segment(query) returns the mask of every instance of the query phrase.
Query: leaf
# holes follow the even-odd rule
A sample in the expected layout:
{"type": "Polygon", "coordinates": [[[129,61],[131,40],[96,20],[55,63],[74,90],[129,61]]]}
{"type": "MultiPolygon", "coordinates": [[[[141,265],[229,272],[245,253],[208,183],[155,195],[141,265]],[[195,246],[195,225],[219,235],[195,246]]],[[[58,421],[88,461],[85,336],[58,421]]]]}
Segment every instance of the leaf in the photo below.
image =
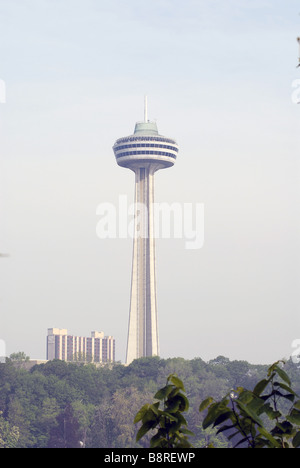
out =
{"type": "Polygon", "coordinates": [[[171,421],[176,422],[178,421],[178,418],[173,415],[167,411],[161,411],[161,416],[163,416],[167,418],[171,421]]]}
{"type": "Polygon", "coordinates": [[[174,374],[172,374],[168,377],[168,381],[170,381],[178,388],[184,391],[185,391],[184,385],[182,381],[174,374]]]}
{"type": "Polygon", "coordinates": [[[137,442],[148,432],[156,426],[157,422],[155,421],[148,421],[142,425],[137,434],[136,439],[137,442]]]}
{"type": "Polygon", "coordinates": [[[293,424],[300,425],[300,412],[297,410],[293,410],[290,415],[286,417],[287,420],[293,424]]]}
{"type": "Polygon", "coordinates": [[[181,425],[180,421],[177,420],[173,422],[166,427],[167,431],[168,429],[169,434],[174,434],[180,429],[181,425]]]}
{"type": "Polygon", "coordinates": [[[181,428],[180,431],[182,434],[191,436],[195,436],[195,434],[191,431],[185,428],[181,428]]]}
{"type": "Polygon", "coordinates": [[[294,448],[298,448],[300,445],[300,433],[299,431],[293,439],[292,443],[294,448]]]}
{"type": "Polygon", "coordinates": [[[228,413],[228,408],[224,406],[224,402],[222,401],[221,403],[217,403],[211,406],[209,410],[208,411],[207,415],[202,424],[203,429],[207,429],[210,426],[214,424],[217,419],[218,418],[225,413],[228,413]]]}
{"type": "Polygon", "coordinates": [[[249,403],[248,408],[256,413],[263,407],[264,403],[265,403],[263,399],[260,398],[255,396],[251,402],[249,403]]]}
{"type": "Polygon", "coordinates": [[[169,396],[166,402],[166,405],[165,410],[169,412],[169,411],[173,413],[178,411],[182,412],[187,410],[189,405],[187,398],[182,394],[179,394],[173,397],[169,396]]]}
{"type": "Polygon", "coordinates": [[[272,392],[275,393],[273,394],[279,396],[288,400],[291,402],[294,402],[295,398],[295,395],[291,394],[283,394],[280,392],[276,390],[276,391],[272,392]]]}
{"type": "Polygon", "coordinates": [[[166,399],[173,389],[173,385],[167,385],[161,389],[155,394],[154,398],[159,400],[163,400],[166,399]]]}
{"type": "Polygon", "coordinates": [[[291,381],[286,372],[281,369],[281,368],[276,365],[274,368],[274,369],[283,381],[287,383],[290,387],[291,385],[291,381]]]}
{"type": "Polygon", "coordinates": [[[176,416],[178,420],[179,422],[180,420],[181,425],[183,425],[187,426],[187,422],[183,415],[181,414],[183,413],[177,413],[176,416]]]}
{"type": "Polygon", "coordinates": [[[243,404],[248,405],[253,399],[254,398],[253,393],[247,390],[245,390],[240,394],[239,398],[239,402],[240,400],[243,404]]]}
{"type": "Polygon", "coordinates": [[[230,410],[228,411],[223,413],[216,419],[214,423],[214,427],[215,427],[221,424],[225,421],[229,419],[231,419],[232,415],[234,418],[234,415],[232,411],[230,410]]]}
{"type": "Polygon", "coordinates": [[[300,400],[296,401],[294,404],[294,408],[298,409],[299,411],[300,409],[300,400]]]}
{"type": "Polygon", "coordinates": [[[264,437],[276,448],[281,448],[281,446],[279,442],[274,438],[272,436],[264,427],[258,427],[258,430],[260,434],[264,437]]]}
{"type": "Polygon", "coordinates": [[[152,410],[154,414],[158,416],[159,414],[159,403],[154,403],[156,404],[151,404],[149,408],[150,409],[152,410]]]}
{"type": "Polygon", "coordinates": [[[263,379],[265,380],[260,381],[255,387],[253,391],[254,394],[258,396],[260,396],[263,391],[265,390],[269,383],[269,380],[263,379]]]}
{"type": "Polygon", "coordinates": [[[218,435],[218,434],[223,432],[227,430],[233,429],[233,428],[237,427],[237,423],[236,423],[232,425],[225,425],[220,428],[217,432],[216,434],[218,435]]]}
{"type": "Polygon", "coordinates": [[[248,446],[249,445],[249,441],[248,437],[246,437],[242,439],[233,447],[236,448],[246,442],[248,442],[248,446]]]}
{"type": "Polygon", "coordinates": [[[134,424],[135,424],[142,420],[145,415],[149,409],[150,405],[149,404],[145,404],[139,411],[136,415],[134,420],[134,424]]]}
{"type": "Polygon", "coordinates": [[[227,439],[230,441],[239,434],[241,433],[240,430],[240,428],[238,431],[234,433],[227,436],[227,439]]]}
{"type": "Polygon", "coordinates": [[[272,379],[274,375],[271,374],[274,374],[274,368],[281,362],[279,361],[275,362],[268,370],[268,375],[270,378],[271,379],[272,379]]]}
{"type": "Polygon", "coordinates": [[[180,394],[180,392],[181,390],[173,385],[173,389],[168,395],[168,399],[172,398],[171,399],[179,394],[180,394]]]}
{"type": "Polygon", "coordinates": [[[179,410],[181,404],[181,400],[176,397],[169,401],[168,400],[168,404],[166,409],[168,412],[175,413],[179,410]]]}
{"type": "Polygon", "coordinates": [[[199,410],[200,412],[204,411],[207,407],[211,405],[211,403],[215,400],[211,397],[210,397],[206,399],[200,404],[199,410]]]}
{"type": "Polygon", "coordinates": [[[277,422],[275,427],[271,432],[272,435],[276,435],[280,436],[285,435],[289,435],[289,436],[293,435],[293,426],[290,422],[286,421],[284,421],[281,423],[277,422]]]}
{"type": "Polygon", "coordinates": [[[190,443],[187,438],[187,437],[184,436],[179,438],[179,442],[176,442],[176,443],[175,447],[178,448],[190,448],[192,447],[190,443]]]}
{"type": "Polygon", "coordinates": [[[150,443],[150,448],[155,448],[163,446],[161,445],[164,440],[166,440],[165,436],[162,434],[161,430],[151,438],[150,443]]]}
{"type": "Polygon", "coordinates": [[[262,422],[260,419],[254,412],[241,402],[237,400],[236,402],[240,409],[245,412],[248,416],[260,426],[263,426],[262,422]]]}
{"type": "Polygon", "coordinates": [[[213,403],[215,404],[211,405],[205,418],[202,424],[203,429],[207,429],[208,427],[212,425],[218,416],[219,415],[218,412],[220,405],[219,403],[213,403]]]}
{"type": "Polygon", "coordinates": [[[177,397],[180,401],[180,405],[179,410],[180,412],[184,412],[188,411],[189,407],[189,402],[186,396],[182,394],[178,395],[177,396],[177,397]]]}
{"type": "Polygon", "coordinates": [[[261,409],[261,413],[265,413],[268,417],[270,420],[274,420],[281,417],[282,416],[280,412],[278,411],[274,411],[270,404],[265,404],[261,409]]]}
{"type": "Polygon", "coordinates": [[[295,396],[297,396],[297,394],[290,388],[291,387],[287,385],[279,382],[278,382],[274,383],[275,388],[276,387],[279,387],[284,390],[295,396]]]}

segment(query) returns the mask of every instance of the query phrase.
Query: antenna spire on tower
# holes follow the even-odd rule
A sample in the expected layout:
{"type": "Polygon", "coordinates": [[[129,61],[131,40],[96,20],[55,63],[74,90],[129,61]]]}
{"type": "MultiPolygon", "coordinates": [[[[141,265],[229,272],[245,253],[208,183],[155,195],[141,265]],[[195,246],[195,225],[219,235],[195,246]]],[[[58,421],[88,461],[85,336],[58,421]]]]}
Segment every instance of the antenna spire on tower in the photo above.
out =
{"type": "Polygon", "coordinates": [[[148,102],[147,97],[145,94],[144,101],[144,122],[148,122],[148,102]]]}

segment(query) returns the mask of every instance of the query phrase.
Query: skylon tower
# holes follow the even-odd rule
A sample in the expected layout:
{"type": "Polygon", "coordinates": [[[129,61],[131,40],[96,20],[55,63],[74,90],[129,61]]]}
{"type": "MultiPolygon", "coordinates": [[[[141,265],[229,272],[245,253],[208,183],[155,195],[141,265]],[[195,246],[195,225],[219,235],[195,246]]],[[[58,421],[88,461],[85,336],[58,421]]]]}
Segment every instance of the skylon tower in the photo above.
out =
{"type": "Polygon", "coordinates": [[[147,111],[147,98],[145,98],[145,106],[144,121],[136,123],[134,134],[117,140],[113,147],[114,152],[118,165],[132,170],[135,174],[135,218],[132,273],[130,310],[129,319],[126,364],[130,364],[133,360],[142,357],[159,355],[158,321],[157,316],[156,283],[155,248],[154,229],[154,215],[153,211],[154,195],[154,175],[156,171],[173,166],[178,153],[178,146],[175,140],[159,135],[156,123],[148,120],[147,111]]]}

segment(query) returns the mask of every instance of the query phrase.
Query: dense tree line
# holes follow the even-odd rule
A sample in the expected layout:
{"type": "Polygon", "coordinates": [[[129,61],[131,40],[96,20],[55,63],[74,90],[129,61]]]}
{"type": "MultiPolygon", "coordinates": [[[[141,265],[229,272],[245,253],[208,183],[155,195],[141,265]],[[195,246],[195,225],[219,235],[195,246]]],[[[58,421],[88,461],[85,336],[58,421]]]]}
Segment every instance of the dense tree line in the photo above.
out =
{"type": "MultiPolygon", "coordinates": [[[[15,359],[8,359],[5,364],[0,364],[0,447],[33,448],[100,448],[147,447],[149,440],[145,438],[137,444],[135,440],[138,428],[133,422],[136,412],[145,404],[153,400],[153,394],[165,383],[167,376],[175,372],[184,382],[190,406],[187,418],[189,428],[195,435],[192,445],[202,447],[212,440],[217,447],[227,446],[227,442],[221,435],[217,437],[214,430],[203,431],[202,426],[203,416],[199,411],[199,405],[208,395],[220,400],[229,390],[241,386],[252,389],[258,380],[262,379],[268,366],[252,365],[244,361],[233,361],[221,356],[207,363],[199,358],[188,360],[181,358],[164,359],[156,358],[143,358],[135,361],[128,367],[118,364],[111,366],[97,367],[91,364],[68,363],[56,360],[33,367],[29,372],[15,359]]],[[[300,381],[298,367],[289,361],[287,367],[296,391],[300,391],[300,381]]]]}

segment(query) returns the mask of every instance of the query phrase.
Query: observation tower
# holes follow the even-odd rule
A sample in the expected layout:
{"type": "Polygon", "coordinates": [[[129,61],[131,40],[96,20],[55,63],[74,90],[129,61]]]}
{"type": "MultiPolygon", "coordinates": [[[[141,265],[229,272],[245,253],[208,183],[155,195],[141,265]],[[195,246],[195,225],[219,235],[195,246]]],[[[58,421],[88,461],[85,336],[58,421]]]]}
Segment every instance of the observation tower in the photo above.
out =
{"type": "Polygon", "coordinates": [[[133,252],[131,294],[126,361],[126,365],[130,364],[133,360],[142,357],[159,355],[158,323],[157,316],[156,283],[155,248],[154,229],[154,215],[153,211],[154,195],[154,173],[161,169],[172,167],[175,163],[178,152],[178,146],[175,140],[159,135],[156,123],[148,121],[147,108],[147,98],[145,98],[145,104],[144,121],[136,123],[134,134],[117,140],[113,147],[116,160],[119,166],[130,169],[135,173],[135,218],[133,252]]]}

